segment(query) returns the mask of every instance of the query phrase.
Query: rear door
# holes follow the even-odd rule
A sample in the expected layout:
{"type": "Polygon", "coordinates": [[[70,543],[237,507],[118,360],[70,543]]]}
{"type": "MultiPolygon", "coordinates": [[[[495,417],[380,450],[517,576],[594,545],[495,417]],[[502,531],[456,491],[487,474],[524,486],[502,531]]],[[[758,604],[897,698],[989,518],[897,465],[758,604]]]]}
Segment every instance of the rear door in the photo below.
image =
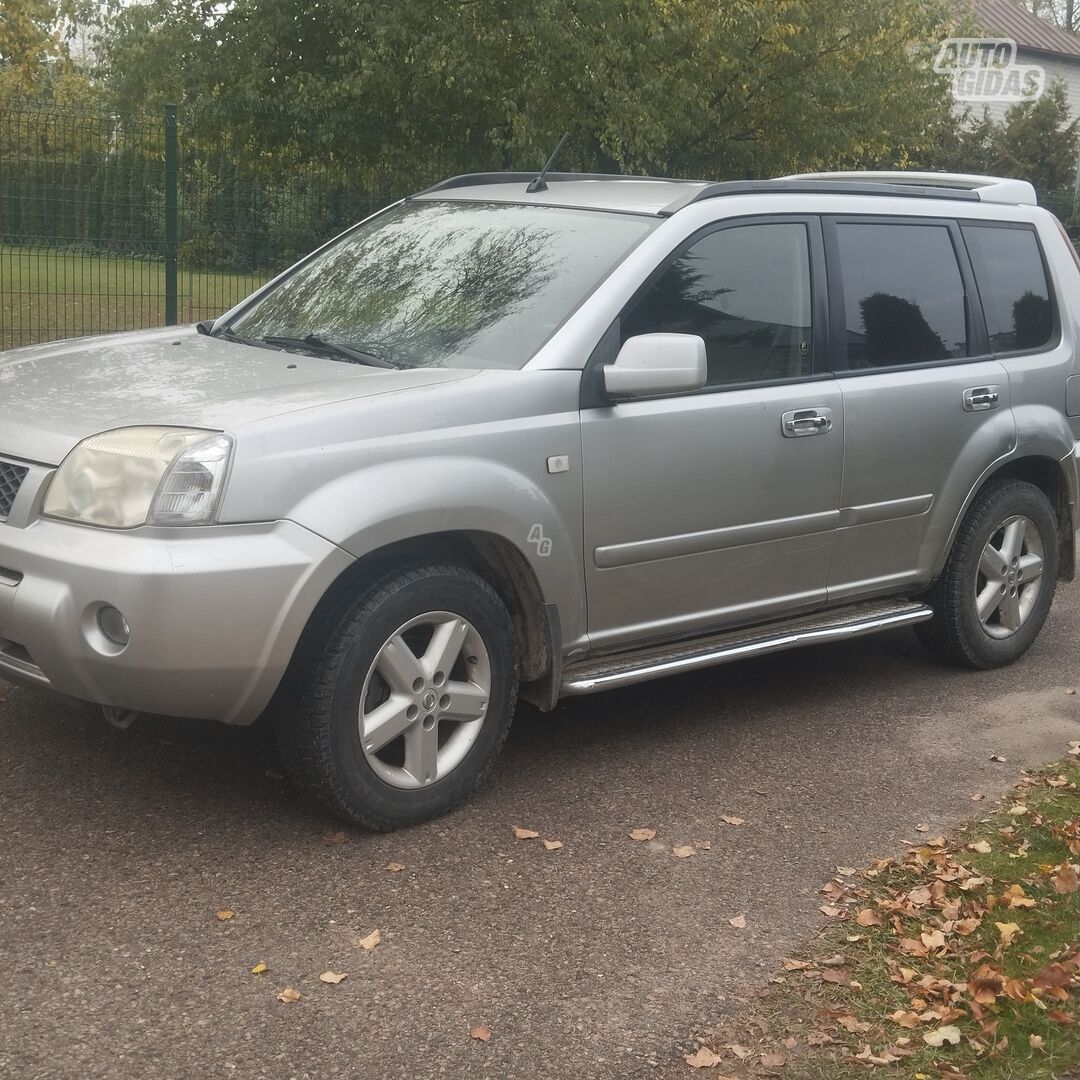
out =
{"type": "Polygon", "coordinates": [[[846,439],[840,522],[829,583],[829,603],[877,593],[902,592],[906,586],[928,580],[961,505],[986,466],[1010,451],[1015,442],[1008,375],[999,362],[990,356],[980,303],[958,223],[934,218],[836,217],[825,221],[837,377],[843,397],[846,439]]]}

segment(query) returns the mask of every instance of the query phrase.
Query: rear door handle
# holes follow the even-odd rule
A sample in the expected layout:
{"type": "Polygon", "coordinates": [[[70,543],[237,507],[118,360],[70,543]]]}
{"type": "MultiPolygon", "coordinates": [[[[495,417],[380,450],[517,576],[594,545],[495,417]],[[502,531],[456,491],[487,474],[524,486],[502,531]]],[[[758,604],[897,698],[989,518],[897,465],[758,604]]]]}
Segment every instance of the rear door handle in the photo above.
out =
{"type": "Polygon", "coordinates": [[[832,409],[823,407],[785,411],[782,415],[782,433],[785,437],[792,438],[811,436],[826,433],[832,429],[832,409]]]}
{"type": "Polygon", "coordinates": [[[963,394],[963,406],[965,411],[973,412],[990,410],[998,407],[1000,391],[999,385],[991,385],[966,389],[963,394]]]}

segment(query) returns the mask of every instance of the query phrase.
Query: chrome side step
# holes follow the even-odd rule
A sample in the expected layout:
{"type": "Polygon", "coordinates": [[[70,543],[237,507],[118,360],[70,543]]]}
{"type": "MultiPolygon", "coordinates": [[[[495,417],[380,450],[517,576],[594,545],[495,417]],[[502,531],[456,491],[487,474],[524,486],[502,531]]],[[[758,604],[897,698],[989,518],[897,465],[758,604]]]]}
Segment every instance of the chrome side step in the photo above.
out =
{"type": "Polygon", "coordinates": [[[891,628],[923,622],[933,616],[932,609],[925,604],[909,601],[873,601],[769,625],[734,631],[667,645],[584,661],[564,669],[560,696],[574,696],[594,693],[796,647],[844,640],[891,628]]]}

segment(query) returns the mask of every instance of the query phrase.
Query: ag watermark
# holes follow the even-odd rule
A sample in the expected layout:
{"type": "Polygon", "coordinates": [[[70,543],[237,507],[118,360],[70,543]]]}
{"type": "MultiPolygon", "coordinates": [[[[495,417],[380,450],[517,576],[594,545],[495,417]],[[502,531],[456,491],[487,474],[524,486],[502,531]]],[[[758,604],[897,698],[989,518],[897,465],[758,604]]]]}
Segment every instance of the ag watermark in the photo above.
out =
{"type": "Polygon", "coordinates": [[[1016,41],[1009,39],[987,38],[947,38],[940,46],[935,56],[933,67],[939,73],[952,76],[954,98],[961,101],[986,103],[995,102],[1012,103],[1037,100],[1046,88],[1046,72],[1042,66],[1020,63],[1016,41]]]}

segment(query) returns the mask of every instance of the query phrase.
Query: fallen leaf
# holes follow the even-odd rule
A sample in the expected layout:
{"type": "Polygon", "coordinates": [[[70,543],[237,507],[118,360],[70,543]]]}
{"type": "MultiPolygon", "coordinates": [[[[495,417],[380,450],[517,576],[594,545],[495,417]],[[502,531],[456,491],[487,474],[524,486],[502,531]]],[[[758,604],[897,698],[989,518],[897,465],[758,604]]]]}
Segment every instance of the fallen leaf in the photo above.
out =
{"type": "Polygon", "coordinates": [[[392,873],[400,872],[406,869],[406,865],[398,862],[390,862],[385,866],[385,870],[392,873]]]}
{"type": "Polygon", "coordinates": [[[329,984],[336,985],[342,982],[348,977],[347,973],[336,973],[331,970],[327,970],[319,976],[320,981],[329,984]]]}
{"type": "Polygon", "coordinates": [[[981,793],[975,793],[970,796],[971,801],[981,801],[986,798],[985,794],[981,793]]]}
{"type": "Polygon", "coordinates": [[[1017,804],[1010,807],[1008,811],[1008,815],[1015,817],[1023,816],[1029,813],[1027,805],[1017,804]]]}
{"type": "Polygon", "coordinates": [[[993,762],[1003,763],[1007,760],[1004,756],[996,754],[990,755],[990,760],[993,762]]]}
{"type": "Polygon", "coordinates": [[[1059,1009],[1053,1009],[1046,1012],[1046,1016],[1056,1023],[1063,1025],[1070,1025],[1077,1023],[1076,1018],[1064,1011],[1059,1009]]]}
{"type": "Polygon", "coordinates": [[[1074,741],[1069,741],[1069,747],[1067,753],[1071,756],[1080,756],[1080,741],[1074,741]]]}
{"type": "Polygon", "coordinates": [[[770,1069],[775,1069],[782,1068],[786,1063],[787,1059],[786,1055],[780,1052],[770,1052],[761,1055],[760,1063],[763,1068],[770,1069]]]}
{"type": "Polygon", "coordinates": [[[745,915],[740,914],[728,920],[729,924],[734,928],[741,929],[747,927],[745,915]]]}
{"type": "Polygon", "coordinates": [[[939,930],[934,930],[929,932],[924,932],[920,935],[920,939],[925,948],[929,950],[943,949],[946,945],[946,940],[943,933],[939,930]]]}
{"type": "Polygon", "coordinates": [[[216,911],[216,918],[221,921],[227,921],[235,917],[235,912],[227,909],[216,911]]]}
{"type": "Polygon", "coordinates": [[[968,849],[981,854],[991,854],[992,848],[989,842],[985,840],[980,840],[967,845],[968,849]]]}
{"type": "Polygon", "coordinates": [[[856,1020],[852,1015],[845,1015],[837,1018],[836,1023],[851,1033],[857,1033],[869,1031],[871,1024],[856,1020]]]}
{"type": "Polygon", "coordinates": [[[737,826],[745,824],[745,819],[732,815],[721,815],[721,820],[730,825],[737,826]]]}
{"type": "Polygon", "coordinates": [[[474,1026],[470,1028],[469,1034],[472,1039],[483,1042],[489,1041],[492,1033],[490,1028],[483,1026],[474,1026]]]}
{"type": "Polygon", "coordinates": [[[915,831],[922,833],[928,833],[930,828],[929,824],[919,824],[915,826],[915,831]]]}
{"type": "Polygon", "coordinates": [[[683,1056],[686,1064],[693,1068],[706,1068],[713,1067],[720,1064],[723,1060],[722,1056],[704,1047],[699,1047],[695,1054],[683,1056]]]}
{"type": "Polygon", "coordinates": [[[375,929],[365,937],[358,939],[355,943],[357,946],[367,951],[374,950],[379,944],[381,940],[381,933],[379,929],[375,929]]]}
{"type": "Polygon", "coordinates": [[[536,838],[540,836],[539,832],[518,826],[513,826],[513,831],[516,838],[520,840],[536,838]]]}
{"type": "Polygon", "coordinates": [[[860,911],[856,917],[857,924],[864,927],[882,926],[882,920],[879,914],[872,909],[867,908],[860,911]]]}
{"type": "Polygon", "coordinates": [[[1066,695],[1075,695],[1077,692],[1075,688],[1068,688],[1064,691],[1066,695]]]}
{"type": "Polygon", "coordinates": [[[277,996],[279,1001],[287,1003],[298,1001],[301,997],[300,993],[291,987],[282,990],[277,996]]]}
{"type": "Polygon", "coordinates": [[[678,858],[686,858],[694,855],[695,851],[693,847],[689,845],[679,845],[673,847],[672,850],[673,854],[678,858]]]}
{"type": "Polygon", "coordinates": [[[1071,894],[1080,889],[1080,876],[1071,864],[1065,864],[1050,880],[1055,891],[1060,894],[1071,894]]]}
{"type": "Polygon", "coordinates": [[[996,922],[995,924],[999,933],[1002,947],[1007,947],[1019,936],[1024,932],[1018,924],[1012,922],[1008,923],[996,922]]]}
{"type": "Polygon", "coordinates": [[[924,1033],[922,1037],[924,1042],[933,1047],[941,1047],[947,1043],[953,1045],[959,1044],[961,1037],[960,1029],[954,1025],[947,1025],[932,1031],[924,1033]]]}
{"type": "Polygon", "coordinates": [[[915,1029],[921,1022],[919,1015],[913,1012],[899,1009],[889,1015],[889,1018],[902,1027],[909,1029],[915,1029]]]}
{"type": "Polygon", "coordinates": [[[820,905],[819,910],[828,917],[835,917],[842,914],[842,909],[835,906],[826,904],[827,905],[820,905]]]}
{"type": "Polygon", "coordinates": [[[943,836],[937,836],[927,840],[926,842],[929,847],[940,848],[947,846],[947,839],[943,836]]]}
{"type": "Polygon", "coordinates": [[[323,842],[329,845],[335,845],[347,843],[350,838],[347,832],[340,830],[325,833],[323,836],[323,842]]]}
{"type": "Polygon", "coordinates": [[[837,985],[844,985],[848,983],[850,979],[850,973],[844,970],[838,970],[830,969],[822,972],[821,977],[822,981],[837,985]]]}
{"type": "Polygon", "coordinates": [[[1042,989],[1063,989],[1069,987],[1072,982],[1072,975],[1062,964],[1056,962],[1049,964],[1036,974],[1031,982],[1033,986],[1042,989]]]}
{"type": "Polygon", "coordinates": [[[260,962],[251,968],[251,973],[257,975],[262,974],[269,970],[268,965],[264,962],[260,962]]]}
{"type": "Polygon", "coordinates": [[[753,1056],[754,1051],[747,1047],[739,1044],[730,1044],[728,1048],[729,1048],[737,1059],[744,1060],[752,1056],[753,1056]]]}
{"type": "Polygon", "coordinates": [[[543,846],[548,850],[557,850],[563,848],[563,842],[559,840],[553,840],[543,839],[543,846]]]}
{"type": "Polygon", "coordinates": [[[794,959],[786,958],[783,962],[784,969],[790,971],[801,971],[810,969],[814,966],[809,962],[794,959]]]}
{"type": "Polygon", "coordinates": [[[1044,1040],[1042,1036],[1035,1034],[1031,1034],[1028,1039],[1030,1047],[1037,1050],[1042,1050],[1044,1047],[1044,1040]]]}
{"type": "Polygon", "coordinates": [[[783,1040],[784,1046],[789,1050],[793,1050],[797,1048],[798,1042],[794,1036],[789,1036],[783,1040]]]}
{"type": "Polygon", "coordinates": [[[648,841],[654,839],[656,835],[656,830],[647,828],[636,828],[630,832],[630,838],[635,841],[648,841]]]}

